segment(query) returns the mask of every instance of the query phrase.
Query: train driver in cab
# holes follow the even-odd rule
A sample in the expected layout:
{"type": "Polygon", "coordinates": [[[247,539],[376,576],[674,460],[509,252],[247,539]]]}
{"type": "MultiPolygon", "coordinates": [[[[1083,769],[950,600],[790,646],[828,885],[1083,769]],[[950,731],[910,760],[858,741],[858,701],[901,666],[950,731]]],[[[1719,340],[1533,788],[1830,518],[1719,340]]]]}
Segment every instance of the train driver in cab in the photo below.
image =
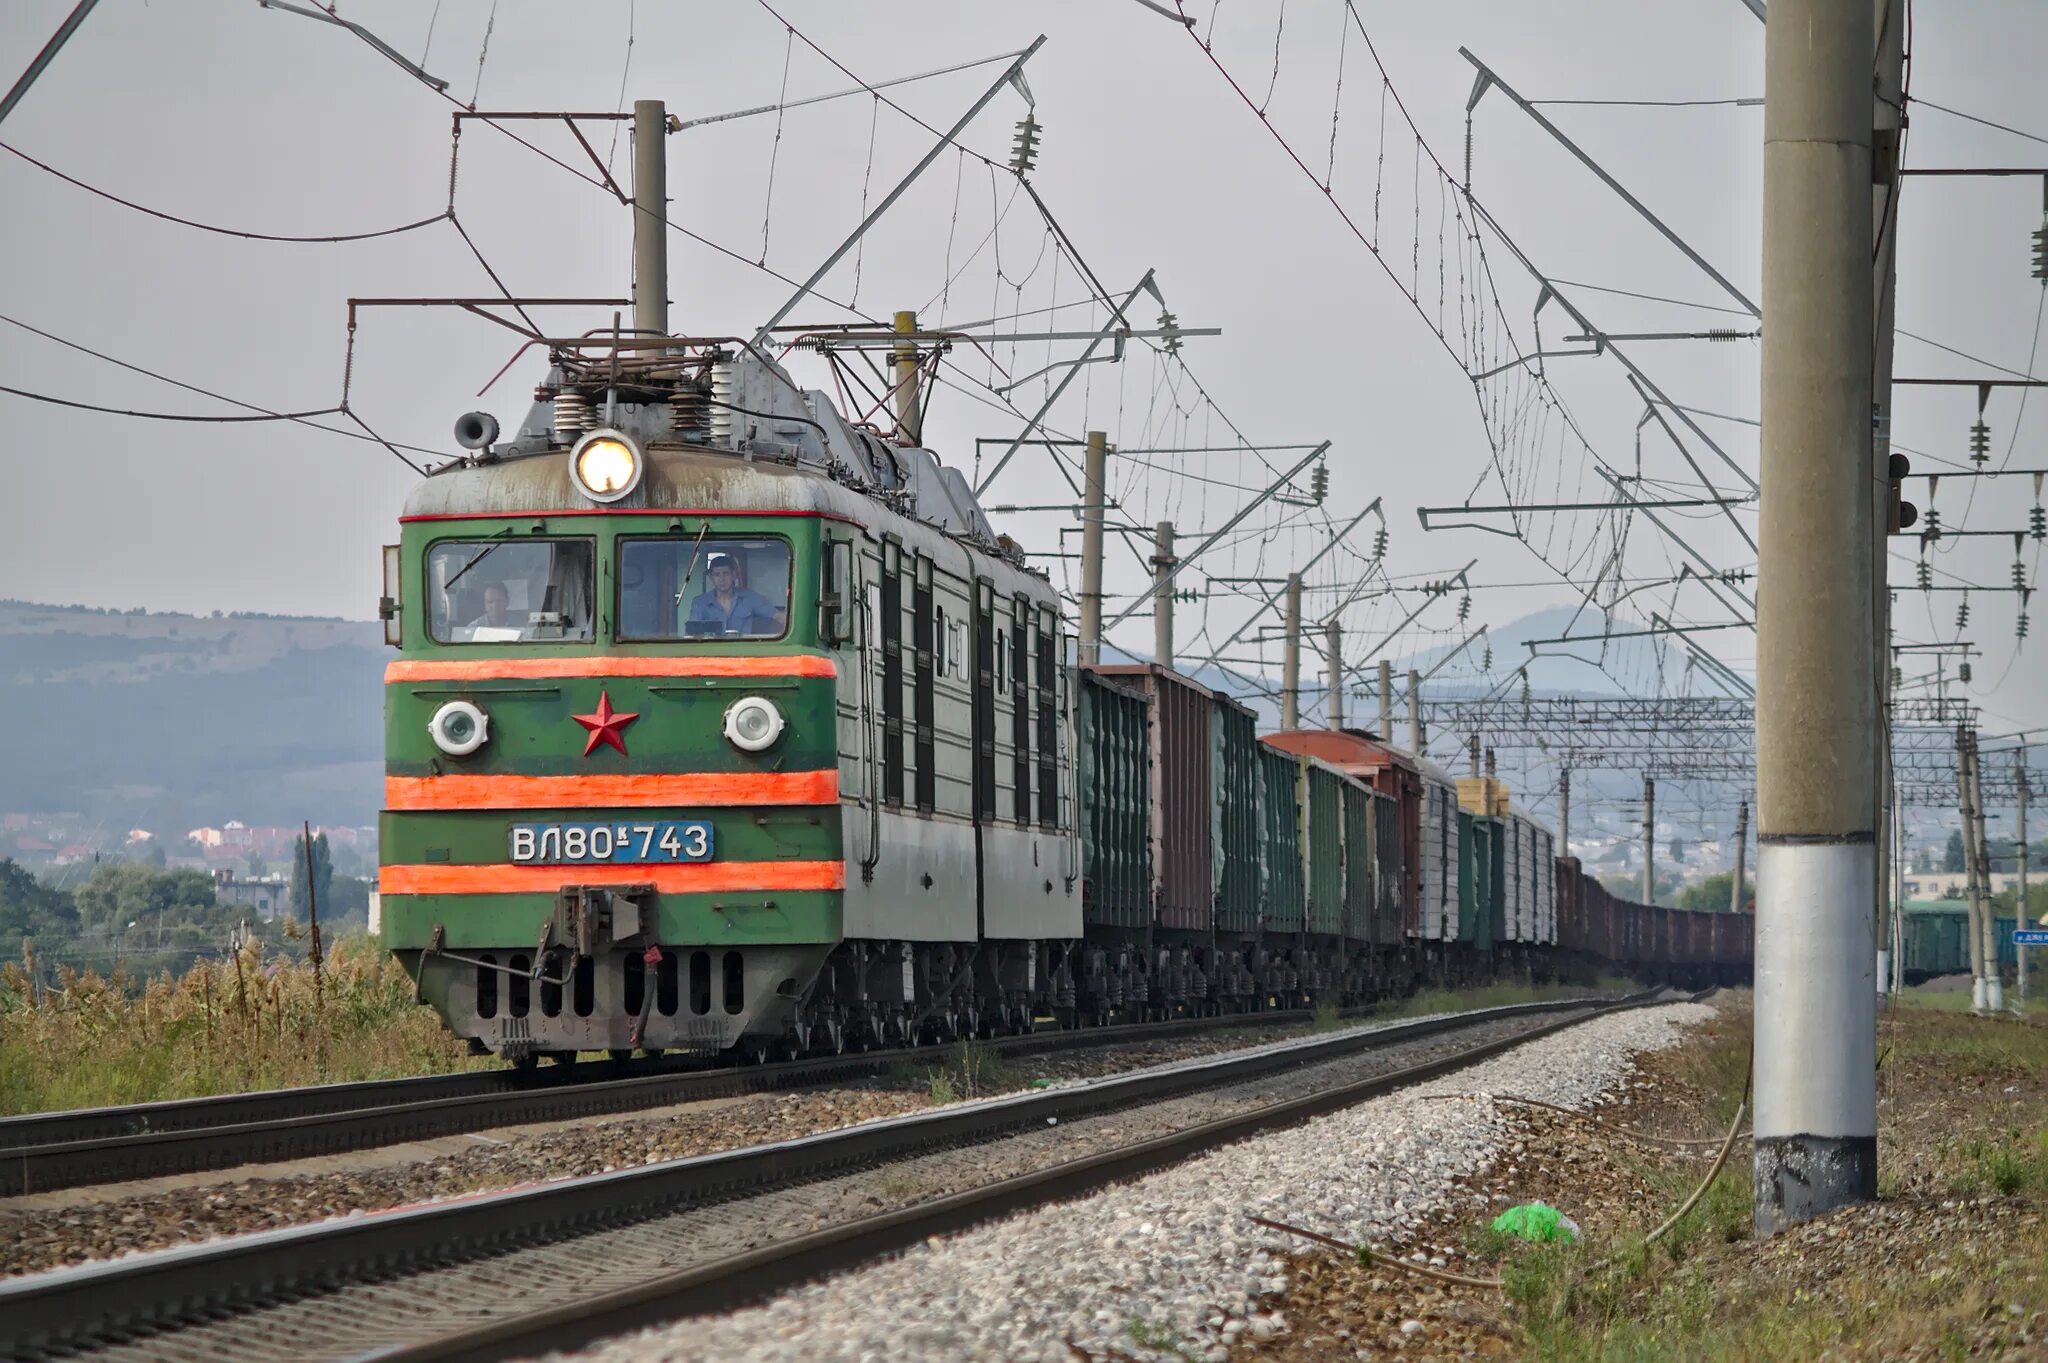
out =
{"type": "Polygon", "coordinates": [[[482,613],[468,623],[463,638],[472,642],[503,642],[523,640],[531,637],[527,621],[510,610],[510,592],[504,581],[492,580],[484,583],[481,589],[482,613]]]}
{"type": "Polygon", "coordinates": [[[707,572],[710,588],[695,598],[691,608],[687,632],[694,636],[736,635],[752,637],[777,637],[784,631],[787,613],[755,591],[738,585],[738,568],[732,556],[717,553],[710,559],[707,572]]]}
{"type": "Polygon", "coordinates": [[[482,588],[482,614],[468,623],[472,628],[481,627],[493,629],[517,628],[509,613],[509,593],[507,587],[501,582],[493,580],[485,583],[482,588]]]}

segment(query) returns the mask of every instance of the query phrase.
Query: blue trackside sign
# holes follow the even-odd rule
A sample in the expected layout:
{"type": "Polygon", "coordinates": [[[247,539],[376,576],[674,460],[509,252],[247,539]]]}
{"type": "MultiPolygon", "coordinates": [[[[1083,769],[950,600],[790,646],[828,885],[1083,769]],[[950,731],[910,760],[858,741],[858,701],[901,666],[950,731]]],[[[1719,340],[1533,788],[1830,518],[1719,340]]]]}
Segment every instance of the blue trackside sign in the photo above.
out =
{"type": "Polygon", "coordinates": [[[2048,946],[2048,929],[2014,929],[2013,939],[2015,946],[2048,946]]]}

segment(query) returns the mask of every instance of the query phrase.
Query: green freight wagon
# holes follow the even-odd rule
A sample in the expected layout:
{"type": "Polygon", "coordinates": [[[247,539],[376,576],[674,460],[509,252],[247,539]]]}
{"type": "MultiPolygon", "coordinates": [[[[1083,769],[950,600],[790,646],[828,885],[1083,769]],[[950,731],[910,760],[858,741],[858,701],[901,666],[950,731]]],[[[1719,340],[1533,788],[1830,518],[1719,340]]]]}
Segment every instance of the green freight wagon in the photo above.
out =
{"type": "Polygon", "coordinates": [[[1079,790],[1084,869],[1082,895],[1085,923],[1140,930],[1151,922],[1151,880],[1150,849],[1151,765],[1148,696],[1083,669],[1079,674],[1079,790]]]}
{"type": "Polygon", "coordinates": [[[1257,932],[1260,920],[1260,802],[1263,773],[1254,712],[1220,692],[1212,697],[1209,769],[1213,788],[1211,836],[1215,899],[1215,930],[1220,935],[1246,936],[1257,932]]]}
{"type": "Polygon", "coordinates": [[[1259,816],[1264,855],[1260,863],[1264,928],[1268,936],[1297,934],[1304,930],[1304,898],[1301,791],[1307,761],[1262,743],[1258,744],[1258,764],[1261,778],[1259,816]]]}
{"type": "Polygon", "coordinates": [[[1313,934],[1341,936],[1345,927],[1343,823],[1343,795],[1346,779],[1331,766],[1312,758],[1307,760],[1305,787],[1307,810],[1305,825],[1308,844],[1305,857],[1306,871],[1307,930],[1313,934]]]}
{"type": "MultiPolygon", "coordinates": [[[[1404,946],[1407,935],[1401,891],[1405,880],[1401,841],[1401,810],[1393,798],[1375,791],[1371,793],[1373,828],[1373,854],[1377,928],[1374,940],[1379,946],[1404,946]]],[[[1440,883],[1439,877],[1429,876],[1422,881],[1427,887],[1440,883]]]]}
{"type": "Polygon", "coordinates": [[[1340,789],[1344,846],[1344,935],[1350,942],[1375,944],[1377,898],[1372,850],[1372,816],[1370,791],[1361,784],[1346,779],[1340,789]]]}
{"type": "Polygon", "coordinates": [[[1459,837],[1459,941],[1469,943],[1480,952],[1491,952],[1496,940],[1495,924],[1498,900],[1496,891],[1494,839],[1497,821],[1462,810],[1457,813],[1459,837]]]}

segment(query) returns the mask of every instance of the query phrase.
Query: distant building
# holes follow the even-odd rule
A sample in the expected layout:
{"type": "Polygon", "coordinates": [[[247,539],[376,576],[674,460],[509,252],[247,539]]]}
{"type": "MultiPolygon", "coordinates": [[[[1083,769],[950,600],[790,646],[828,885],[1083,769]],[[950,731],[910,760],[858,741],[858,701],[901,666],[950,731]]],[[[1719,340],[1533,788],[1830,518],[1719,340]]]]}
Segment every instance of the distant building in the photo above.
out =
{"type": "Polygon", "coordinates": [[[282,875],[259,878],[239,878],[230,870],[216,869],[213,874],[216,902],[253,908],[260,919],[275,919],[282,916],[288,904],[289,883],[282,875]]]}
{"type": "Polygon", "coordinates": [[[205,848],[216,848],[223,845],[224,837],[223,829],[209,827],[188,830],[186,835],[187,839],[205,848]]]}
{"type": "MultiPolygon", "coordinates": [[[[1929,900],[1960,899],[1967,893],[1967,875],[1962,871],[1909,873],[1900,878],[1907,899],[1929,900]]],[[[1994,895],[2016,889],[2018,878],[2016,872],[1992,872],[1988,877],[1987,893],[1994,895]]],[[[2030,885],[2048,882],[2048,874],[2037,872],[2030,876],[2030,885]]]]}

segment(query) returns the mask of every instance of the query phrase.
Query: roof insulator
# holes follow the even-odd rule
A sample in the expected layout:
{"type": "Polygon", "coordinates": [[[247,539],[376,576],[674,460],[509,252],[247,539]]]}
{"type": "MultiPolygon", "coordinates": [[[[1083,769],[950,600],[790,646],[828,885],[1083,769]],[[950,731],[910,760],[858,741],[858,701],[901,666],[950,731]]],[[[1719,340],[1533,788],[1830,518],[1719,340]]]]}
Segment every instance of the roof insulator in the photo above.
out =
{"type": "Polygon", "coordinates": [[[1010,165],[1013,172],[1021,177],[1034,169],[1039,146],[1038,141],[1041,126],[1036,121],[1034,111],[1018,122],[1010,165]]]}
{"type": "Polygon", "coordinates": [[[1161,347],[1168,355],[1177,355],[1182,345],[1181,333],[1177,325],[1177,318],[1169,311],[1162,311],[1159,320],[1159,328],[1162,334],[1161,347]]]}

